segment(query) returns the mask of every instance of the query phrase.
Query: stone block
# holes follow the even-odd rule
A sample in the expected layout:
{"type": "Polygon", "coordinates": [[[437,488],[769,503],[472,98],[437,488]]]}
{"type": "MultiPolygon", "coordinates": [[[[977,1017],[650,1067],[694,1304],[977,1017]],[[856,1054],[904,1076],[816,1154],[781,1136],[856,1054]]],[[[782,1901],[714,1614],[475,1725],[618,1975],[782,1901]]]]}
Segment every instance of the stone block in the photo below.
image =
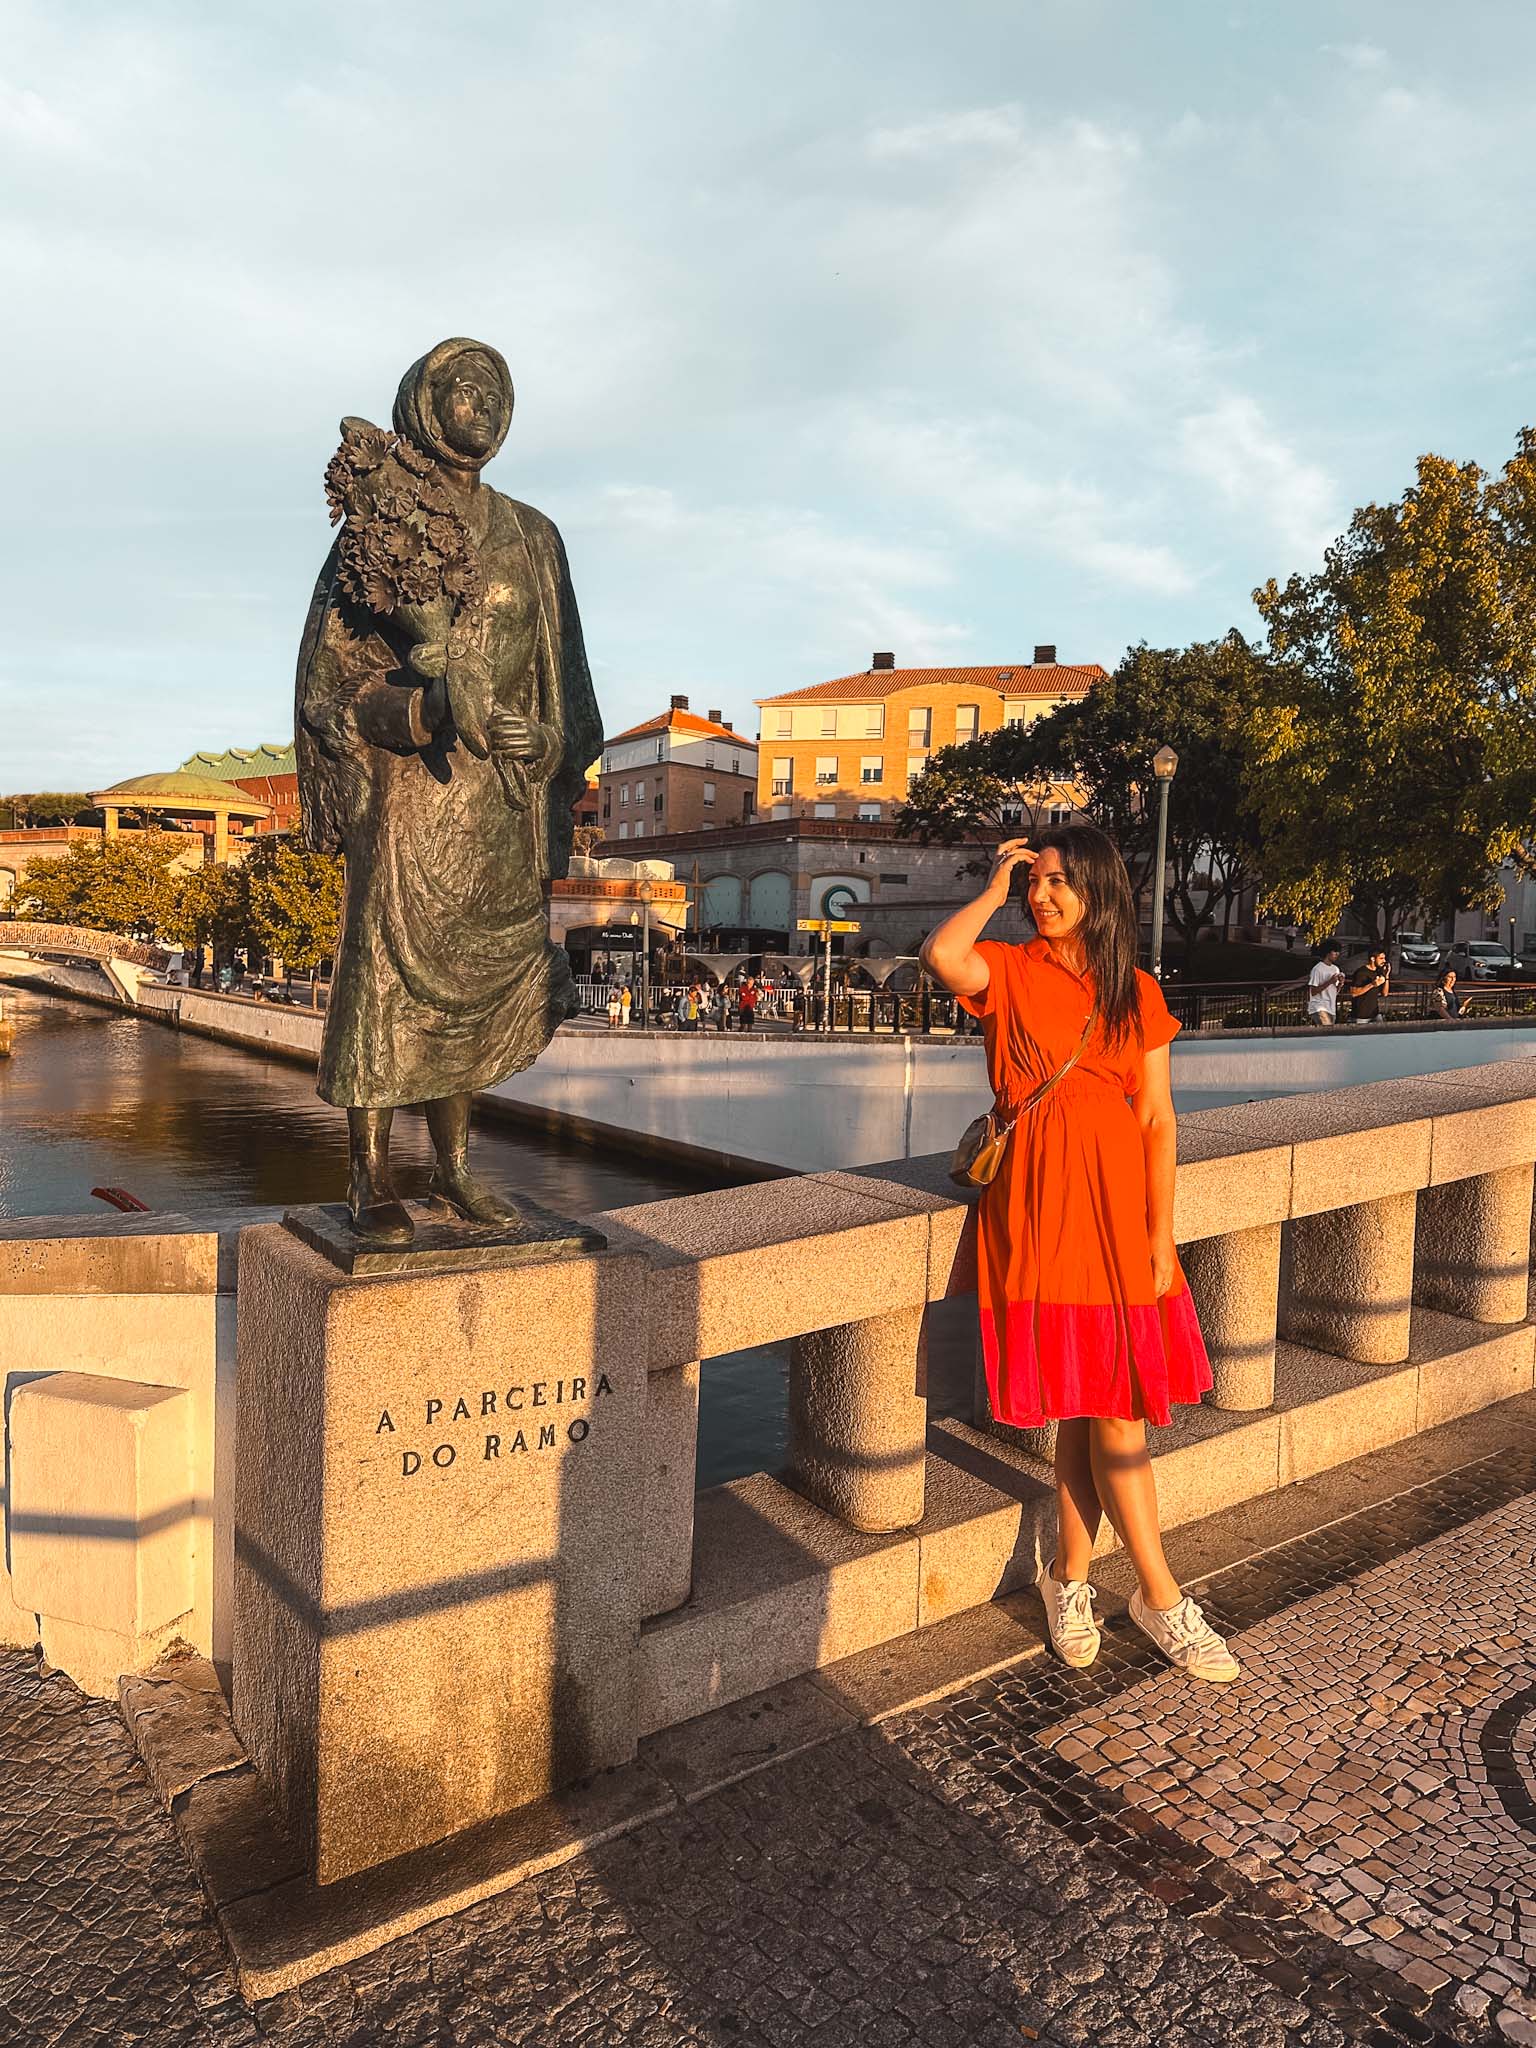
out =
{"type": "Polygon", "coordinates": [[[1281,1224],[1277,1221],[1185,1244],[1181,1258],[1199,1316],[1213,1371],[1212,1404],[1218,1408],[1238,1411],[1266,1409],[1273,1400],[1281,1238],[1281,1224]]]}
{"type": "Polygon", "coordinates": [[[1415,1300],[1423,1305],[1481,1322],[1512,1323],[1525,1319],[1530,1281],[1533,1169],[1527,1162],[1450,1181],[1423,1190],[1418,1199],[1414,1285],[1415,1300]]]}
{"type": "Polygon", "coordinates": [[[1268,1132],[1248,1137],[1221,1124],[1222,1111],[1212,1109],[1180,1117],[1178,1131],[1178,1171],[1175,1191],[1174,1234],[1180,1245],[1230,1231],[1255,1229],[1284,1220],[1291,1213],[1291,1146],[1268,1132]]]}
{"type": "Polygon", "coordinates": [[[873,1537],[852,1530],[765,1474],[701,1492],[696,1501],[694,1586],[688,1606],[643,1627],[636,1664],[636,1719],[643,1736],[771,1687],[916,1626],[919,1541],[914,1531],[873,1537]]]}
{"type": "Polygon", "coordinates": [[[1286,1485],[1397,1442],[1413,1433],[1417,1425],[1418,1369],[1414,1364],[1382,1369],[1291,1344],[1281,1345],[1277,1360],[1276,1408],[1279,1425],[1279,1484],[1286,1485]]]}
{"type": "Polygon", "coordinates": [[[17,1385],[10,1403],[10,1544],[15,1601],[43,1616],[131,1639],[147,1636],[186,1615],[193,1603],[191,1403],[184,1389],[61,1372],[17,1385]]]}
{"type": "Polygon", "coordinates": [[[177,1829],[204,1889],[216,1910],[305,1875],[302,1854],[287,1830],[267,1788],[247,1763],[235,1770],[199,1780],[181,1794],[174,1813],[177,1829]]]}
{"type": "Polygon", "coordinates": [[[854,1529],[876,1534],[912,1526],[923,1518],[927,1411],[923,1329],[927,1304],[801,1336],[792,1343],[788,1387],[788,1453],[786,1479],[800,1492],[854,1529]]]}
{"type": "Polygon", "coordinates": [[[1407,1358],[1414,1277],[1416,1195],[1408,1191],[1301,1217],[1291,1227],[1291,1282],[1282,1299],[1281,1335],[1296,1345],[1373,1365],[1398,1363],[1407,1358]]]}
{"type": "Polygon", "coordinates": [[[758,1693],[647,1738],[640,1748],[640,1762],[670,1786],[687,1804],[853,1728],[855,1718],[806,1677],[758,1693]]]}
{"type": "Polygon", "coordinates": [[[648,1375],[645,1423],[646,1469],[644,1497],[644,1554],[641,1614],[648,1618],[671,1611],[687,1600],[691,1584],[693,1544],[693,1512],[697,1458],[700,1363],[692,1362],[648,1375]]]}
{"type": "Polygon", "coordinates": [[[688,1196],[611,1211],[592,1219],[617,1244],[644,1254],[650,1265],[645,1316],[652,1370],[737,1349],[748,1330],[754,1343],[765,1343],[922,1304],[927,1298],[929,1217],[925,1212],[904,1213],[876,1195],[861,1192],[847,1175],[830,1179],[808,1175],[735,1188],[727,1200],[716,1194],[688,1196]]]}
{"type": "Polygon", "coordinates": [[[162,1804],[169,1810],[177,1798],[204,1779],[244,1767],[247,1761],[210,1665],[198,1659],[181,1659],[150,1674],[122,1677],[118,1687],[119,1702],[137,1750],[162,1804]]]}
{"type": "Polygon", "coordinates": [[[1298,1217],[1417,1189],[1429,1181],[1432,1116],[1447,1106],[1440,1085],[1415,1077],[1202,1111],[1212,1130],[1252,1142],[1292,1145],[1290,1215],[1298,1217]]]}
{"type": "Polygon", "coordinates": [[[242,1239],[236,1475],[235,1726],[323,1884],[518,1808],[634,1754],[631,1672],[641,1598],[646,1381],[642,1262],[624,1253],[422,1277],[346,1277],[282,1228],[265,1228],[242,1239]]]}
{"type": "Polygon", "coordinates": [[[1415,1427],[1423,1432],[1536,1388],[1536,1331],[1528,1323],[1491,1333],[1486,1326],[1427,1309],[1416,1309],[1413,1320],[1412,1355],[1418,1366],[1418,1398],[1415,1427]]]}
{"type": "Polygon", "coordinates": [[[949,1432],[935,1429],[933,1439],[937,1454],[929,1460],[927,1509],[920,1534],[918,1625],[921,1629],[1034,1582],[1042,1523],[1054,1521],[1055,1496],[1013,1469],[996,1465],[992,1482],[943,1454],[954,1441],[949,1432]]]}
{"type": "MultiPolygon", "coordinates": [[[[1164,1429],[1149,1424],[1148,1435],[1162,1527],[1174,1528],[1269,1492],[1277,1482],[1279,1426],[1274,1412],[1241,1415],[1203,1406],[1175,1409],[1173,1423],[1164,1429]]],[[[1117,1547],[1101,1534],[1099,1550],[1117,1547]]]]}
{"type": "Polygon", "coordinates": [[[1034,1588],[962,1611],[913,1633],[830,1664],[810,1675],[809,1681],[859,1722],[871,1723],[926,1705],[984,1678],[1046,1654],[1042,1609],[1034,1588]]]}
{"type": "Polygon", "coordinates": [[[1424,1079],[1437,1093],[1432,1132],[1430,1185],[1435,1185],[1536,1162],[1536,1067],[1522,1058],[1457,1069],[1424,1079]]]}
{"type": "Polygon", "coordinates": [[[123,1675],[146,1671],[182,1644],[181,1622],[171,1622],[160,1629],[136,1635],[126,1635],[92,1625],[43,1616],[38,1618],[34,1634],[45,1668],[65,1673],[82,1692],[99,1699],[114,1699],[123,1675]]]}
{"type": "Polygon", "coordinates": [[[148,1213],[104,1213],[85,1216],[0,1219],[0,1294],[40,1295],[57,1294],[136,1295],[213,1293],[219,1286],[219,1229],[208,1220],[148,1213]]]}

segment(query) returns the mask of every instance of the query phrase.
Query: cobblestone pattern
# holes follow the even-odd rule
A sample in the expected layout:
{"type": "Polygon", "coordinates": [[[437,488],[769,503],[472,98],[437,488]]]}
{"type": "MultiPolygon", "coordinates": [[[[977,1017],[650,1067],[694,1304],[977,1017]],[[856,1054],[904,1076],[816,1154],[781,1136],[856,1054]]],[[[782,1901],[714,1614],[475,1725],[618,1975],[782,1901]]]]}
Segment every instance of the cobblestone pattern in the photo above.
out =
{"type": "Polygon", "coordinates": [[[1536,1498],[1527,1497],[1246,1630],[1236,1642],[1246,1668],[1240,1682],[1196,1698],[1171,1672],[1133,1686],[1106,1711],[1091,1708],[1040,1732],[1059,1758],[1189,1842],[1251,1875],[1266,1871],[1303,1889],[1315,1924],[1363,1961],[1381,1967],[1429,1998],[1449,1989],[1453,2006],[1472,2018],[1490,2017],[1506,2039],[1536,2044],[1536,1836],[1531,1831],[1529,1722],[1536,1717],[1536,1609],[1517,1593],[1536,1577],[1536,1498]]]}
{"type": "MultiPolygon", "coordinates": [[[[1000,2048],[1026,2041],[1114,2048],[1390,2048],[1522,2038],[1513,1983],[1500,2026],[1366,1953],[1378,1935],[1316,1897],[1317,1883],[1366,1869],[1370,1856],[1317,1873],[1243,1845],[1137,1803],[1122,1766],[1145,1752],[1063,1754],[1070,1733],[1109,1722],[1142,1735],[1155,1714],[1175,1741],[1242,1707],[1242,1687],[1229,1697],[1169,1679],[1141,1637],[1116,1630],[1089,1674],[1033,1664],[930,1709],[838,1739],[258,2009],[240,2005],[194,1885],[114,1713],[14,1655],[0,1658],[0,2042],[18,2048],[88,2048],[143,2040],[157,2048],[376,2048],[483,2048],[901,2048],[1000,2048]]],[[[1220,1577],[1210,1609],[1250,1645],[1269,1626],[1276,1680],[1256,1733],[1291,1715],[1348,1709],[1352,1684],[1320,1633],[1311,1665],[1296,1669],[1292,1635],[1271,1619],[1300,1598],[1308,1615],[1365,1571],[1369,1600],[1414,1596],[1439,1608],[1413,1611],[1414,1635],[1462,1652],[1475,1641],[1449,1621],[1445,1602],[1488,1566],[1499,1504],[1536,1484],[1536,1460],[1526,1451],[1472,1468],[1220,1577]],[[1341,1696],[1318,1709],[1307,1693],[1319,1678],[1341,1696]]],[[[1483,1685],[1484,1666],[1466,1658],[1429,1676],[1404,1668],[1409,1700],[1433,1683],[1442,1720],[1450,1693],[1483,1685]]],[[[1498,1792],[1530,1792],[1513,1762],[1475,1822],[1519,1834],[1498,1792]]],[[[1477,1754],[1516,1755],[1519,1709],[1483,1736],[1477,1754]]],[[[1513,1697],[1531,1675],[1479,1637],[1513,1697]]]]}

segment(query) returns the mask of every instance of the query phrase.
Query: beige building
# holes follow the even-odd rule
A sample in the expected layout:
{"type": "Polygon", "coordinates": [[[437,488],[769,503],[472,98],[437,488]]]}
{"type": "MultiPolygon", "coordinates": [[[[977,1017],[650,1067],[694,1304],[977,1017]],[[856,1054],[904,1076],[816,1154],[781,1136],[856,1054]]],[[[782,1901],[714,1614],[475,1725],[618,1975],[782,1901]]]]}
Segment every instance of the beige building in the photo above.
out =
{"type": "Polygon", "coordinates": [[[751,822],[756,805],[758,747],[750,737],[739,733],[713,708],[703,718],[691,712],[686,695],[673,695],[667,711],[606,741],[597,775],[600,822],[608,845],[650,839],[663,834],[711,830],[751,822]]]}
{"type": "Polygon", "coordinates": [[[869,670],[762,700],[757,805],[763,818],[812,818],[888,822],[932,753],[1007,725],[1028,723],[1065,701],[1085,696],[1107,674],[1099,664],[1059,664],[1054,646],[1039,645],[1031,662],[1005,666],[898,668],[891,652],[875,652],[869,670]]]}

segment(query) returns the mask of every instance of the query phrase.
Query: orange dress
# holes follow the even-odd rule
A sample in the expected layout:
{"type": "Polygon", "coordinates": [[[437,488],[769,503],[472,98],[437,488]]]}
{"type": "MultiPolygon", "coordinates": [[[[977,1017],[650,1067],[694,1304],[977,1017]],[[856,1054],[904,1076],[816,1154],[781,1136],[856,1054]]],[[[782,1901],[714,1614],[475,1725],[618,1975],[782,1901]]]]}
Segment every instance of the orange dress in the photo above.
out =
{"type": "MultiPolygon", "coordinates": [[[[1100,1025],[1073,1070],[1015,1129],[1000,1172],[981,1197],[978,1214],[978,1290],[985,1366],[994,1417],[1015,1426],[1038,1427],[1049,1419],[1091,1416],[1171,1422],[1171,1404],[1196,1402],[1213,1381],[1205,1347],[1183,1271],[1162,1301],[1154,1295],[1146,1204],[1145,1155],[1132,1100],[1143,1085],[1143,1051],[1168,1045],[1179,1030],[1154,979],[1138,972],[1143,1033],[1110,1050],[1100,1025]]],[[[1021,945],[983,941],[976,948],[990,967],[989,986],[964,1006],[983,1021],[990,1078],[1003,1104],[1015,1107],[1074,1052],[1092,1006],[1092,985],[1058,960],[1045,940],[1021,945]]]]}

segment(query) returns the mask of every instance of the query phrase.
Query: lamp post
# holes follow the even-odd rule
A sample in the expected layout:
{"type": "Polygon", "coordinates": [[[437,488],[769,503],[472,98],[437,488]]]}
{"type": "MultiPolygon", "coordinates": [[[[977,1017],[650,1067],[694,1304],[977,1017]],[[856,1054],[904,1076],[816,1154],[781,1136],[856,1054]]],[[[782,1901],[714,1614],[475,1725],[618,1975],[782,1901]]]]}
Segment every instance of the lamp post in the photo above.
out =
{"type": "Polygon", "coordinates": [[[641,961],[641,1028],[649,1028],[649,988],[650,984],[649,967],[650,917],[653,889],[650,880],[642,880],[637,893],[642,906],[643,918],[641,961]]]}
{"type": "Polygon", "coordinates": [[[1517,960],[1515,943],[1516,919],[1514,915],[1510,915],[1507,920],[1508,928],[1508,943],[1510,974],[1511,982],[1515,978],[1517,967],[1517,960]]]}
{"type": "Polygon", "coordinates": [[[1153,772],[1159,784],[1159,806],[1154,877],[1154,891],[1150,970],[1154,979],[1161,980],[1162,962],[1168,801],[1170,785],[1177,771],[1178,756],[1171,747],[1163,745],[1153,757],[1153,772]]]}

